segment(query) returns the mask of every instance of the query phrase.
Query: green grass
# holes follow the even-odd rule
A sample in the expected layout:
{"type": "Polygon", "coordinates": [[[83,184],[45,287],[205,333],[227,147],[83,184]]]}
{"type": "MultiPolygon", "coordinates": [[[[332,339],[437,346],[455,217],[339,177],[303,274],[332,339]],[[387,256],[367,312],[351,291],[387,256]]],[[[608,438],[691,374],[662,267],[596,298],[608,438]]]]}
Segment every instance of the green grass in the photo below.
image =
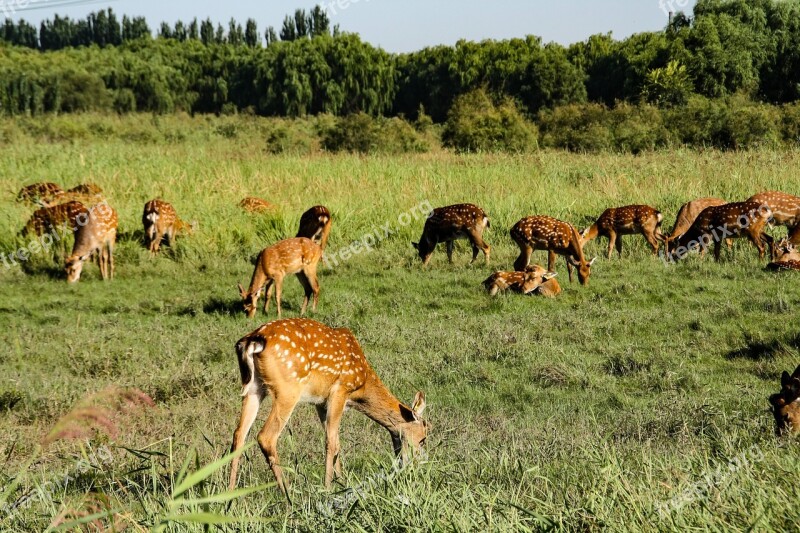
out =
{"type": "MultiPolygon", "coordinates": [[[[183,461],[193,470],[226,454],[241,406],[234,342],[273,315],[248,322],[241,312],[235,283],[248,281],[258,250],[293,232],[301,211],[318,202],[330,206],[335,218],[329,251],[335,252],[389,222],[396,232],[375,249],[321,272],[321,304],[313,319],[353,330],[378,374],[399,397],[409,402],[418,388],[426,392],[432,426],[428,462],[394,473],[389,435],[361,415],[349,411],[341,425],[345,477],[331,493],[323,490],[323,436],[313,408],[299,407],[280,441],[281,459],[293,488],[289,507],[273,487],[207,510],[243,519],[275,519],[275,527],[304,530],[640,529],[787,530],[800,523],[798,442],[775,437],[766,397],[777,390],[780,372],[798,365],[800,292],[795,276],[766,273],[749,243],[740,242],[717,263],[695,257],[670,267],[648,254],[643,238],[626,237],[624,258],[597,261],[588,288],[567,282],[563,259],[557,264],[564,292],[556,301],[507,295],[490,299],[479,284],[495,268],[510,268],[517,253],[507,230],[525,214],[550,214],[585,226],[606,207],[645,202],[664,211],[668,230],[682,201],[711,194],[739,201],[764,188],[800,192],[800,152],[729,153],[678,151],[639,155],[572,155],[547,151],[527,156],[455,156],[445,153],[403,157],[314,156],[306,158],[268,155],[260,121],[243,121],[238,138],[215,134],[216,123],[231,119],[133,118],[72,117],[119,132],[141,128],[162,141],[135,142],[113,133],[54,143],[10,120],[0,125],[9,141],[0,151],[0,252],[23,245],[15,236],[31,212],[12,200],[20,186],[44,179],[71,186],[87,180],[102,185],[120,216],[121,237],[116,254],[117,278],[101,283],[96,265],[88,266],[79,285],[67,286],[57,263],[40,256],[23,269],[0,267],[0,448],[2,485],[18,477],[21,485],[7,500],[14,503],[69,472],[75,478],[51,496],[0,518],[0,530],[44,530],[60,512],[81,509],[86,493],[102,493],[130,531],[153,527],[166,515],[183,461]],[[426,200],[435,206],[470,200],[484,207],[491,217],[492,264],[468,266],[469,248],[461,242],[452,267],[441,249],[423,270],[410,244],[421,233],[421,219],[402,227],[398,216],[426,200]],[[54,423],[82,398],[111,384],[144,390],[156,405],[119,420],[120,434],[83,441],[58,441],[28,463],[54,423]],[[157,195],[173,203],[182,217],[199,222],[199,232],[152,260],[139,242],[142,204],[157,195]],[[242,214],[235,204],[246,195],[261,196],[281,207],[277,215],[261,217],[242,214]],[[75,475],[77,460],[106,444],[114,457],[75,475]]],[[[245,453],[240,486],[251,487],[274,481],[256,446],[245,453]]],[[[299,284],[291,278],[285,284],[284,313],[295,317],[303,296],[299,284]]],[[[190,492],[193,498],[226,490],[224,468],[190,492]]],[[[270,526],[256,523],[221,527],[256,532],[270,526]]],[[[602,255],[606,241],[589,244],[590,253],[602,255]]],[[[203,528],[172,525],[173,530],[203,528]]]]}

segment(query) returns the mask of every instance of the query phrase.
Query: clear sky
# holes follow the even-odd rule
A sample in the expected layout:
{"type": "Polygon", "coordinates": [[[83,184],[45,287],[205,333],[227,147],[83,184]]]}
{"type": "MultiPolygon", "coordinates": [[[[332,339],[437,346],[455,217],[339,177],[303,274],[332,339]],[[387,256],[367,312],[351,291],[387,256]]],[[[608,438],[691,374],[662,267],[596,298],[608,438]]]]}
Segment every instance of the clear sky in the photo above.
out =
{"type": "MultiPolygon", "coordinates": [[[[327,8],[333,24],[339,24],[342,30],[359,33],[364,40],[392,52],[406,52],[437,44],[453,44],[460,38],[475,40],[520,37],[530,34],[541,36],[545,42],[553,41],[566,44],[583,40],[592,34],[612,31],[615,38],[621,39],[638,32],[660,30],[666,25],[668,10],[691,12],[695,0],[445,0],[320,0],[319,4],[327,8]]],[[[312,8],[316,3],[312,0],[243,0],[226,2],[217,0],[97,0],[0,0],[0,19],[10,12],[16,12],[11,18],[23,18],[35,24],[57,13],[80,19],[90,12],[110,6],[119,15],[145,16],[153,31],[164,21],[203,19],[207,17],[226,26],[232,16],[242,23],[248,18],[256,19],[261,34],[270,24],[279,30],[283,17],[298,8],[312,8]]]]}

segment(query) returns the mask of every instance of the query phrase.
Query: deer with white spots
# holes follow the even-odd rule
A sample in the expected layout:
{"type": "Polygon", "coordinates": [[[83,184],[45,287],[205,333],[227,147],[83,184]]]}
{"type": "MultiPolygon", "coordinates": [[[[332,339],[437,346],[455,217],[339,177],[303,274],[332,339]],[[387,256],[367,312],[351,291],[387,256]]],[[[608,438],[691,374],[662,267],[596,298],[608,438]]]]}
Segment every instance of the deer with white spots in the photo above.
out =
{"type": "Polygon", "coordinates": [[[800,253],[792,243],[786,237],[775,246],[775,256],[773,261],[767,265],[767,269],[775,271],[796,270],[800,270],[800,253]]]}
{"type": "Polygon", "coordinates": [[[159,199],[154,199],[145,204],[142,218],[142,222],[144,227],[145,243],[151,254],[155,254],[159,251],[162,241],[166,236],[166,241],[169,246],[173,246],[176,235],[180,233],[191,233],[195,225],[185,222],[179,218],[175,209],[171,204],[159,199]]]}
{"type": "Polygon", "coordinates": [[[332,219],[330,211],[324,206],[320,205],[311,208],[303,213],[300,220],[299,229],[296,237],[305,237],[310,239],[319,244],[322,250],[325,250],[331,229],[332,219]]]}
{"type": "Polygon", "coordinates": [[[103,280],[112,279],[114,274],[113,250],[115,245],[118,222],[117,212],[106,204],[101,204],[91,208],[86,224],[79,226],[75,236],[75,241],[71,255],[66,261],[67,282],[72,283],[79,281],[84,262],[95,252],[99,252],[99,264],[103,280]]]}
{"type": "Polygon", "coordinates": [[[257,311],[257,302],[265,285],[267,290],[264,311],[268,312],[269,306],[274,286],[278,317],[281,317],[281,297],[283,280],[286,275],[295,274],[303,287],[305,292],[305,296],[301,309],[301,315],[305,313],[310,298],[313,294],[312,310],[316,311],[320,289],[317,277],[317,267],[322,255],[322,250],[320,246],[307,238],[294,238],[281,241],[274,245],[263,250],[259,255],[248,291],[245,291],[241,284],[238,285],[240,295],[244,302],[244,310],[249,318],[253,318],[257,311]]]}
{"type": "Polygon", "coordinates": [[[63,189],[57,184],[49,182],[42,183],[36,183],[23,187],[18,193],[16,200],[19,202],[42,205],[47,198],[64,193],[63,189]]]}
{"type": "Polygon", "coordinates": [[[767,191],[754,195],[746,201],[767,205],[772,210],[773,218],[772,222],[777,225],[787,226],[788,231],[788,238],[791,243],[796,245],[800,245],[800,198],[789,194],[777,191],[767,191]]]}
{"type": "Polygon", "coordinates": [[[490,220],[482,208],[472,204],[459,204],[434,209],[426,221],[419,243],[412,243],[424,265],[428,264],[437,244],[441,242],[445,243],[449,262],[452,263],[452,257],[454,249],[454,241],[458,239],[468,239],[471,244],[473,255],[471,264],[477,259],[479,251],[483,251],[487,265],[489,263],[491,247],[483,239],[483,233],[485,229],[490,227],[490,220]]]}
{"type": "MultiPolygon", "coordinates": [[[[708,207],[712,207],[724,205],[729,202],[719,198],[708,197],[694,200],[686,203],[682,205],[678,212],[674,226],[670,234],[664,237],[666,252],[669,253],[670,249],[670,244],[676,240],[690,228],[700,213],[708,207]]],[[[727,239],[728,248],[732,246],[732,241],[727,239]]]]}
{"type": "Polygon", "coordinates": [[[532,253],[537,249],[548,250],[548,271],[554,271],[555,264],[557,255],[562,255],[566,259],[570,283],[573,279],[571,267],[576,266],[578,279],[582,285],[587,285],[591,272],[591,267],[597,258],[586,261],[583,251],[583,242],[576,228],[570,224],[548,216],[531,216],[520,220],[510,231],[511,238],[516,242],[520,249],[520,254],[514,265],[515,270],[522,271],[528,266],[532,253]]]}
{"type": "Polygon", "coordinates": [[[623,246],[622,235],[642,234],[653,249],[653,253],[657,255],[659,246],[658,240],[663,238],[660,231],[660,226],[663,220],[663,215],[655,209],[646,205],[631,205],[622,207],[606,209],[594,224],[581,233],[584,244],[600,236],[609,238],[607,258],[611,258],[615,245],[620,258],[623,246]]]}
{"type": "MultiPolygon", "coordinates": [[[[273,403],[265,425],[258,435],[258,442],[282,492],[288,492],[279,461],[277,442],[297,404],[314,404],[325,432],[325,487],[329,488],[334,477],[341,475],[339,428],[342,415],[347,408],[355,408],[390,432],[395,454],[405,460],[409,451],[417,451],[424,443],[430,427],[421,416],[425,408],[424,393],[418,392],[411,406],[404,405],[386,387],[368,363],[358,342],[350,330],[344,328],[332,329],[318,322],[306,319],[276,320],[264,325],[237,342],[236,347],[243,389],[242,413],[233,437],[231,452],[241,449],[256,418],[260,404],[268,393],[273,403]]],[[[232,460],[229,485],[232,490],[236,487],[239,457],[232,460]]]]}
{"type": "Polygon", "coordinates": [[[240,201],[239,206],[246,211],[252,213],[260,213],[276,209],[275,206],[266,200],[256,197],[247,197],[240,201]]]}
{"type": "Polygon", "coordinates": [[[483,282],[483,284],[490,296],[494,296],[500,292],[507,290],[522,294],[529,294],[533,292],[544,283],[558,275],[554,272],[550,272],[539,265],[529,265],[522,271],[509,272],[499,271],[494,273],[483,282]]]}

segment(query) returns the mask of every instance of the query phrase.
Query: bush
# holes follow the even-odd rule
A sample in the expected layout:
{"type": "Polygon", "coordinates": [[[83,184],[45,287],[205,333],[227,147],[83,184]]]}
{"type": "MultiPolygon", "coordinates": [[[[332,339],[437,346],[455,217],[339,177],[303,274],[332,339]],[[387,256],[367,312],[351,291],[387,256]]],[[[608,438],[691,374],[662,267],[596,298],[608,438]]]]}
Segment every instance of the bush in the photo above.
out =
{"type": "Polygon", "coordinates": [[[540,112],[539,117],[539,125],[542,131],[542,144],[547,147],[560,148],[578,152],[594,152],[612,149],[614,142],[614,136],[611,128],[608,108],[601,104],[590,103],[588,104],[571,104],[540,112]]]}
{"type": "Polygon", "coordinates": [[[774,147],[780,144],[781,132],[781,117],[777,107],[753,102],[743,96],[736,95],[729,100],[726,125],[726,131],[728,138],[728,147],[734,149],[748,149],[762,147],[774,147]]]}
{"type": "Polygon", "coordinates": [[[347,152],[367,154],[372,153],[381,153],[396,154],[414,152],[425,152],[429,150],[430,146],[423,136],[419,133],[405,120],[398,118],[386,119],[382,118],[374,119],[364,113],[359,113],[337,119],[331,123],[320,123],[323,149],[333,152],[347,152]]]}
{"type": "Polygon", "coordinates": [[[679,143],[696,147],[710,146],[719,146],[727,144],[725,129],[725,124],[727,120],[727,110],[721,101],[708,99],[704,97],[695,95],[689,98],[686,106],[672,108],[665,112],[665,121],[679,143]]]}
{"type": "Polygon", "coordinates": [[[648,105],[642,105],[636,106],[623,103],[614,108],[610,113],[610,118],[613,125],[614,149],[625,152],[637,153],[665,147],[670,144],[670,132],[664,127],[662,115],[658,108],[648,105]]]}
{"type": "Polygon", "coordinates": [[[791,146],[796,146],[800,145],[800,103],[794,103],[783,106],[782,110],[781,136],[784,142],[791,146]]]}
{"type": "Polygon", "coordinates": [[[496,106],[484,89],[479,89],[458,97],[453,104],[444,127],[442,139],[445,146],[453,148],[459,152],[492,152],[496,151],[523,152],[534,150],[538,147],[538,132],[535,125],[524,118],[513,101],[505,98],[496,106]]]}
{"type": "Polygon", "coordinates": [[[293,120],[276,120],[275,125],[267,135],[267,152],[274,154],[287,154],[300,155],[309,154],[315,152],[319,149],[319,140],[317,134],[311,129],[307,121],[293,120]]]}

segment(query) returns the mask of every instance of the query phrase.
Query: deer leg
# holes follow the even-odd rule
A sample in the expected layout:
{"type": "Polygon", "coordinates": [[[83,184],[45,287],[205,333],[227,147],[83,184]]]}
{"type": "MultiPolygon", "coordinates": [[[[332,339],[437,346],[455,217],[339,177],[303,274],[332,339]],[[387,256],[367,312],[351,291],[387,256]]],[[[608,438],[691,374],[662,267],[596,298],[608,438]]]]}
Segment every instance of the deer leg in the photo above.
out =
{"type": "Polygon", "coordinates": [[[311,285],[307,276],[303,271],[299,271],[296,275],[304,290],[304,298],[300,313],[302,317],[305,314],[310,297],[313,292],[311,285]]]}
{"type": "Polygon", "coordinates": [[[317,278],[316,265],[306,268],[305,272],[307,279],[310,284],[311,291],[313,295],[312,307],[312,311],[316,312],[317,308],[320,290],[319,282],[317,278]]]}
{"type": "Polygon", "coordinates": [[[608,241],[607,255],[607,259],[611,259],[614,247],[616,243],[616,235],[612,230],[608,235],[609,243],[608,241]]]}
{"type": "Polygon", "coordinates": [[[788,237],[790,243],[796,245],[800,244],[800,224],[799,224],[792,228],[789,228],[788,237]]]}
{"type": "Polygon", "coordinates": [[[108,251],[109,257],[108,257],[110,269],[110,279],[113,279],[114,275],[114,258],[113,254],[115,246],[116,236],[116,231],[114,231],[111,236],[111,239],[108,244],[108,251]]]}
{"type": "Polygon", "coordinates": [[[659,244],[654,232],[645,232],[644,235],[645,238],[650,245],[653,250],[653,254],[657,256],[658,254],[659,244]]]}
{"type": "Polygon", "coordinates": [[[274,277],[275,293],[277,310],[278,318],[281,318],[282,311],[281,308],[282,284],[283,280],[283,275],[274,277]]]}
{"type": "Polygon", "coordinates": [[[326,489],[329,489],[335,473],[337,477],[341,475],[339,428],[346,401],[346,398],[340,394],[330,396],[327,403],[325,424],[326,438],[326,451],[325,455],[326,463],[325,485],[326,489]]]}
{"type": "Polygon", "coordinates": [[[454,242],[453,240],[449,240],[445,242],[446,246],[446,251],[448,259],[448,262],[452,264],[453,262],[453,258],[452,258],[454,250],[454,242]]]}
{"type": "Polygon", "coordinates": [[[484,241],[480,232],[476,231],[471,231],[469,236],[472,244],[473,256],[472,263],[474,263],[477,258],[479,250],[483,252],[485,256],[486,264],[489,264],[490,260],[490,253],[491,247],[484,241]]]}
{"type": "Polygon", "coordinates": [[[720,261],[721,244],[719,240],[715,240],[714,243],[714,256],[716,262],[720,261]]]}
{"type": "Polygon", "coordinates": [[[266,423],[258,435],[258,443],[266,459],[276,478],[277,483],[283,492],[288,496],[287,486],[283,479],[282,470],[280,466],[277,446],[278,438],[287,424],[299,397],[295,395],[288,397],[283,397],[273,394],[273,403],[266,423]]]}
{"type": "Polygon", "coordinates": [[[529,264],[530,258],[534,250],[534,247],[525,243],[521,243],[523,244],[519,244],[520,250],[520,254],[514,263],[514,267],[516,271],[523,271],[528,264],[529,264]]]}
{"type": "Polygon", "coordinates": [[[274,279],[271,279],[266,282],[266,291],[265,296],[264,311],[267,315],[272,295],[274,284],[275,284],[274,279]]]}
{"type": "MultiPolygon", "coordinates": [[[[239,423],[234,433],[231,448],[231,452],[235,452],[243,447],[247,436],[257,416],[258,410],[263,399],[263,393],[259,391],[258,393],[250,393],[242,399],[242,410],[239,423]]],[[[229,489],[232,490],[236,487],[238,467],[240,456],[232,459],[229,485],[229,489]]]]}

